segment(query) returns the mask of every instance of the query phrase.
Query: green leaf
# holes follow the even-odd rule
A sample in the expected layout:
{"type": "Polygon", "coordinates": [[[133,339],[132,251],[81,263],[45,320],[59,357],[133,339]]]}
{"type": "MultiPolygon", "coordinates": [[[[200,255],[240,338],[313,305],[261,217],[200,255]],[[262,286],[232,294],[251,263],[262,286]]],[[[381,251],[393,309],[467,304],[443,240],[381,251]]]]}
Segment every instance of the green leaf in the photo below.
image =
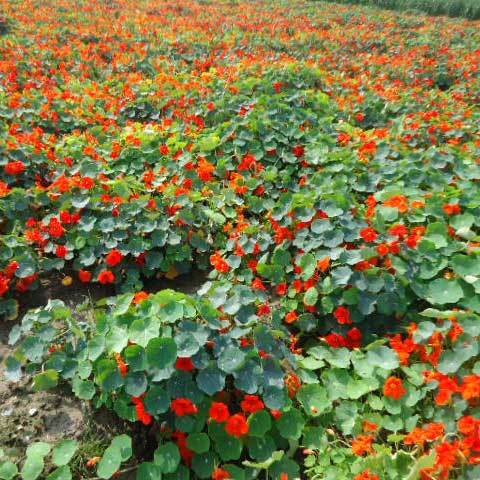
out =
{"type": "Polygon", "coordinates": [[[9,461],[2,461],[4,462],[0,462],[0,479],[3,480],[10,480],[17,476],[18,472],[18,468],[17,467],[13,462],[9,461]]]}
{"type": "Polygon", "coordinates": [[[128,332],[128,338],[133,342],[145,348],[148,344],[150,340],[159,337],[160,322],[156,318],[152,317],[145,318],[147,319],[140,318],[133,321],[130,326],[128,332]]]}
{"type": "Polygon", "coordinates": [[[195,455],[192,462],[192,468],[196,475],[201,479],[209,479],[214,471],[216,458],[214,452],[207,452],[207,453],[195,455]]]}
{"type": "Polygon", "coordinates": [[[68,464],[68,463],[73,456],[76,451],[78,447],[78,442],[75,440],[67,440],[62,441],[54,447],[52,454],[52,461],[56,466],[60,467],[68,464]]]}
{"type": "Polygon", "coordinates": [[[236,460],[240,458],[243,448],[243,443],[237,438],[229,435],[224,432],[216,440],[215,444],[215,448],[224,462],[232,460],[236,460]]]}
{"type": "Polygon", "coordinates": [[[72,480],[72,474],[70,469],[71,468],[66,465],[65,465],[58,468],[48,475],[47,480],[72,480]]]}
{"type": "Polygon", "coordinates": [[[27,448],[26,453],[27,457],[32,456],[32,457],[37,456],[42,458],[49,454],[52,448],[50,444],[45,442],[36,442],[32,444],[27,448]]]}
{"type": "Polygon", "coordinates": [[[464,363],[477,355],[479,350],[478,342],[467,344],[463,343],[456,345],[454,349],[445,351],[441,357],[438,367],[439,371],[445,374],[451,374],[456,373],[463,364],[464,363]]]}
{"type": "Polygon", "coordinates": [[[190,357],[196,354],[200,350],[200,345],[194,335],[190,332],[182,332],[175,336],[175,340],[177,347],[179,357],[190,357]]]}
{"type": "Polygon", "coordinates": [[[111,352],[120,353],[128,344],[128,337],[126,329],[115,326],[112,326],[109,331],[105,337],[105,346],[108,353],[113,353],[111,352]]]}
{"type": "Polygon", "coordinates": [[[154,338],[149,341],[146,350],[147,361],[150,367],[156,369],[163,369],[173,364],[177,357],[177,347],[175,341],[171,338],[154,338]]]}
{"type": "Polygon", "coordinates": [[[200,389],[201,390],[209,395],[213,395],[223,389],[225,385],[225,376],[216,366],[212,365],[200,371],[196,378],[197,384],[200,389]]]}
{"type": "Polygon", "coordinates": [[[480,257],[477,255],[465,255],[457,254],[452,257],[451,262],[454,272],[464,277],[469,276],[480,276],[480,257]]]}
{"type": "Polygon", "coordinates": [[[146,391],[147,387],[147,378],[143,372],[128,372],[128,373],[125,379],[125,392],[129,395],[137,397],[141,395],[146,391]]]}
{"type": "Polygon", "coordinates": [[[447,238],[448,232],[447,225],[441,222],[436,222],[428,225],[424,239],[429,241],[433,243],[436,248],[442,248],[447,246],[447,238]]]}
{"type": "Polygon", "coordinates": [[[98,335],[89,340],[88,345],[88,358],[92,361],[97,360],[103,352],[105,348],[105,337],[102,335],[98,335]]]}
{"type": "Polygon", "coordinates": [[[305,292],[304,299],[304,303],[307,305],[312,306],[316,305],[316,304],[318,300],[318,291],[315,287],[311,287],[305,292]]]}
{"type": "Polygon", "coordinates": [[[102,458],[99,463],[97,469],[97,474],[100,478],[104,479],[108,479],[112,477],[115,472],[119,470],[121,463],[121,455],[118,449],[110,445],[105,451],[102,458]]]}
{"type": "Polygon", "coordinates": [[[134,297],[134,293],[127,293],[122,295],[115,297],[115,305],[112,311],[112,315],[117,316],[121,315],[127,312],[129,308],[134,297]]]}
{"type": "Polygon", "coordinates": [[[249,439],[248,444],[248,448],[250,456],[257,461],[262,462],[267,461],[275,450],[276,446],[274,441],[270,435],[265,435],[263,436],[249,439]]]}
{"type": "Polygon", "coordinates": [[[208,452],[210,447],[210,439],[206,433],[193,433],[188,436],[187,441],[187,447],[194,452],[198,454],[208,452]]]}
{"type": "Polygon", "coordinates": [[[393,350],[385,346],[377,346],[367,351],[367,361],[373,366],[382,368],[386,370],[393,370],[399,367],[399,361],[397,353],[393,350]]]}
{"type": "Polygon", "coordinates": [[[177,445],[172,442],[169,442],[159,446],[155,451],[154,456],[154,462],[160,469],[164,473],[173,473],[177,468],[180,462],[180,454],[177,445]]]}
{"type": "Polygon", "coordinates": [[[457,303],[464,295],[462,288],[457,279],[449,280],[439,278],[430,283],[428,290],[428,295],[427,299],[430,303],[437,304],[457,303]]]}
{"type": "Polygon", "coordinates": [[[170,398],[165,388],[157,385],[151,386],[146,395],[144,401],[145,406],[148,412],[154,415],[164,413],[169,409],[170,405],[170,398]]]}
{"type": "Polygon", "coordinates": [[[21,363],[20,361],[13,357],[8,357],[5,361],[5,367],[6,365],[5,373],[5,377],[10,381],[14,382],[18,382],[22,376],[21,363]]]}
{"type": "Polygon", "coordinates": [[[132,453],[132,439],[126,434],[115,436],[111,442],[111,446],[115,448],[120,452],[121,460],[126,461],[131,457],[132,453]]]}
{"type": "Polygon", "coordinates": [[[222,370],[227,373],[232,373],[242,366],[245,358],[245,353],[239,348],[235,346],[229,346],[224,349],[218,358],[218,367],[222,370]]]}
{"type": "Polygon", "coordinates": [[[311,278],[315,272],[316,268],[316,260],[314,255],[307,253],[302,256],[299,265],[302,269],[302,273],[301,275],[303,280],[307,280],[311,278]]]}
{"type": "Polygon", "coordinates": [[[249,436],[262,437],[270,430],[271,426],[271,418],[269,414],[266,410],[259,410],[249,416],[248,420],[249,428],[249,436]]]}
{"type": "Polygon", "coordinates": [[[343,401],[335,410],[335,415],[336,425],[338,425],[344,435],[350,435],[352,432],[357,418],[358,408],[357,404],[355,402],[343,401]]]}
{"type": "Polygon", "coordinates": [[[34,376],[33,383],[33,389],[35,392],[47,390],[53,388],[58,385],[58,380],[59,376],[58,371],[51,369],[45,371],[34,376]]]}
{"type": "Polygon", "coordinates": [[[278,265],[282,265],[280,266],[286,267],[291,265],[291,257],[290,253],[286,250],[279,248],[277,248],[274,252],[272,258],[272,263],[278,265]]]}
{"type": "Polygon", "coordinates": [[[136,476],[136,480],[160,480],[162,473],[160,468],[152,462],[143,462],[138,466],[136,476]]]}
{"type": "Polygon", "coordinates": [[[41,474],[43,470],[44,466],[44,460],[42,456],[34,455],[36,456],[28,456],[22,468],[21,473],[23,480],[36,480],[41,474]]]}
{"type": "Polygon", "coordinates": [[[279,432],[281,436],[287,439],[299,439],[302,433],[305,422],[305,420],[301,412],[295,408],[291,408],[291,409],[283,413],[279,420],[276,421],[276,425],[279,432]]]}
{"type": "Polygon", "coordinates": [[[426,469],[433,467],[435,463],[436,457],[436,453],[432,453],[429,455],[425,455],[421,457],[416,461],[407,477],[405,477],[405,480],[419,480],[421,476],[421,470],[426,469]]]}
{"type": "Polygon", "coordinates": [[[91,400],[94,396],[96,391],[95,384],[91,381],[87,380],[83,381],[78,377],[74,377],[72,384],[72,389],[75,395],[79,398],[83,400],[91,400]]]}
{"type": "Polygon", "coordinates": [[[297,394],[297,398],[302,405],[307,415],[314,417],[321,415],[331,404],[327,394],[327,390],[318,384],[309,384],[301,387],[297,394]]]}

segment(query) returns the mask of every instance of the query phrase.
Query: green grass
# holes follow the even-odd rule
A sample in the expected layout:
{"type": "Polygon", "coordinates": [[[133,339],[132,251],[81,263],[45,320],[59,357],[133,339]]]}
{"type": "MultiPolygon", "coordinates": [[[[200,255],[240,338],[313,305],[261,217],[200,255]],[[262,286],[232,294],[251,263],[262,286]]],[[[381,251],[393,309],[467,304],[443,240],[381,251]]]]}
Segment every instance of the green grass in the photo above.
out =
{"type": "Polygon", "coordinates": [[[473,20],[480,19],[480,0],[328,0],[336,3],[375,6],[399,11],[414,10],[420,11],[432,15],[445,15],[453,17],[462,17],[473,20]]]}

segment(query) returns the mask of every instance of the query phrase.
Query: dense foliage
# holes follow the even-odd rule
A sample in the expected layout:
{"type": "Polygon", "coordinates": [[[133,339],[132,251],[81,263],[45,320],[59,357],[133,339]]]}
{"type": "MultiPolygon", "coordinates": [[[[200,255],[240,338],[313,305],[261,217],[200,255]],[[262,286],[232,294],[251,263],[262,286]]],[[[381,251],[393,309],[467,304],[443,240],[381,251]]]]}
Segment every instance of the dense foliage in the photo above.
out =
{"type": "MultiPolygon", "coordinates": [[[[26,315],[9,337],[16,352],[5,361],[9,381],[34,374],[33,389],[42,390],[66,381],[80,399],[114,410],[122,419],[142,423],[155,439],[156,453],[138,467],[138,478],[295,479],[301,474],[318,479],[476,479],[480,472],[480,371],[478,346],[480,303],[480,191],[479,24],[467,21],[410,17],[326,4],[262,2],[97,2],[80,2],[74,11],[69,2],[2,2],[9,27],[0,39],[0,131],[0,308],[6,318],[16,318],[20,296],[36,288],[53,269],[65,273],[65,283],[114,285],[121,295],[101,301],[95,308],[69,309],[58,299],[26,315]],[[208,271],[208,282],[192,297],[170,290],[150,294],[143,291],[146,279],[161,275],[171,279],[195,269],[208,271]]],[[[128,438],[115,439],[97,464],[99,478],[110,478],[132,454],[128,438]]],[[[24,480],[38,479],[52,446],[33,447],[37,467],[24,480]]],[[[18,467],[0,458],[0,479],[16,478],[18,467]]],[[[50,478],[70,478],[69,466],[56,464],[61,471],[50,478]]]]}
{"type": "Polygon", "coordinates": [[[384,8],[392,9],[404,12],[408,10],[416,10],[431,15],[447,15],[453,17],[463,17],[474,20],[480,18],[480,3],[476,0],[335,0],[335,2],[340,3],[359,5],[369,5],[384,8]]]}

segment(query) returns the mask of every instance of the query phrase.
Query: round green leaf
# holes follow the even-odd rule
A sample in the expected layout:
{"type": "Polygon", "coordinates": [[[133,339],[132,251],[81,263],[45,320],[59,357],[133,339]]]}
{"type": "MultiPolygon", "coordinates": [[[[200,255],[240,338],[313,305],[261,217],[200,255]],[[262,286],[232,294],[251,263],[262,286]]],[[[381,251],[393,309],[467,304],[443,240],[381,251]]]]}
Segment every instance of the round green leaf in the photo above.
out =
{"type": "Polygon", "coordinates": [[[154,457],[154,462],[160,469],[164,473],[173,473],[177,468],[180,462],[180,454],[177,445],[172,442],[168,442],[168,443],[161,445],[155,450],[154,457]]]}
{"type": "Polygon", "coordinates": [[[147,346],[146,350],[147,362],[151,368],[159,369],[163,369],[173,364],[177,357],[177,347],[175,341],[171,338],[155,338],[150,340],[147,346]]]}
{"type": "Polygon", "coordinates": [[[68,464],[68,463],[73,456],[76,451],[78,447],[78,442],[75,440],[62,440],[53,450],[52,457],[52,461],[55,465],[60,467],[68,464]]]}
{"type": "Polygon", "coordinates": [[[270,430],[271,426],[271,419],[270,415],[267,411],[263,410],[259,410],[249,416],[248,420],[249,426],[249,435],[251,436],[262,437],[270,430]]]}
{"type": "Polygon", "coordinates": [[[188,436],[187,441],[187,447],[191,450],[198,454],[203,453],[209,451],[210,445],[210,439],[206,433],[193,433],[188,436]]]}
{"type": "Polygon", "coordinates": [[[196,378],[197,384],[200,389],[201,390],[209,395],[213,395],[223,389],[225,385],[225,375],[215,366],[213,365],[203,370],[200,371],[196,378]]]}
{"type": "Polygon", "coordinates": [[[435,304],[439,304],[456,303],[464,297],[464,293],[460,284],[457,279],[450,280],[439,278],[430,283],[428,290],[428,299],[431,303],[435,304]]]}
{"type": "Polygon", "coordinates": [[[305,422],[305,420],[301,412],[295,408],[291,408],[291,409],[283,413],[279,420],[277,420],[276,425],[279,432],[281,436],[287,439],[297,439],[301,436],[305,422]]]}
{"type": "Polygon", "coordinates": [[[47,480],[72,480],[72,474],[70,468],[66,465],[62,466],[61,466],[48,475],[47,480]]]}

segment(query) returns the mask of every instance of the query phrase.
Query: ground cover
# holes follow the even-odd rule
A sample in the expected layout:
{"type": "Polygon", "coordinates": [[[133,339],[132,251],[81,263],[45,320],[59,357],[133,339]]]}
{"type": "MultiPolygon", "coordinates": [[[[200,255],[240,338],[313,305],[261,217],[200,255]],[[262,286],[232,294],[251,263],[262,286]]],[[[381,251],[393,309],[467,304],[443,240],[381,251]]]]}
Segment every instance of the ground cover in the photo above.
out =
{"type": "Polygon", "coordinates": [[[0,310],[11,331],[3,365],[9,382],[30,382],[31,392],[71,391],[81,406],[112,413],[119,419],[111,438],[99,444],[88,470],[71,435],[59,446],[56,438],[33,439],[26,461],[18,461],[15,441],[2,447],[0,478],[42,478],[110,477],[120,471],[147,478],[402,479],[478,478],[480,443],[479,283],[480,170],[479,23],[318,2],[76,2],[3,1],[0,46],[0,310]]]}

